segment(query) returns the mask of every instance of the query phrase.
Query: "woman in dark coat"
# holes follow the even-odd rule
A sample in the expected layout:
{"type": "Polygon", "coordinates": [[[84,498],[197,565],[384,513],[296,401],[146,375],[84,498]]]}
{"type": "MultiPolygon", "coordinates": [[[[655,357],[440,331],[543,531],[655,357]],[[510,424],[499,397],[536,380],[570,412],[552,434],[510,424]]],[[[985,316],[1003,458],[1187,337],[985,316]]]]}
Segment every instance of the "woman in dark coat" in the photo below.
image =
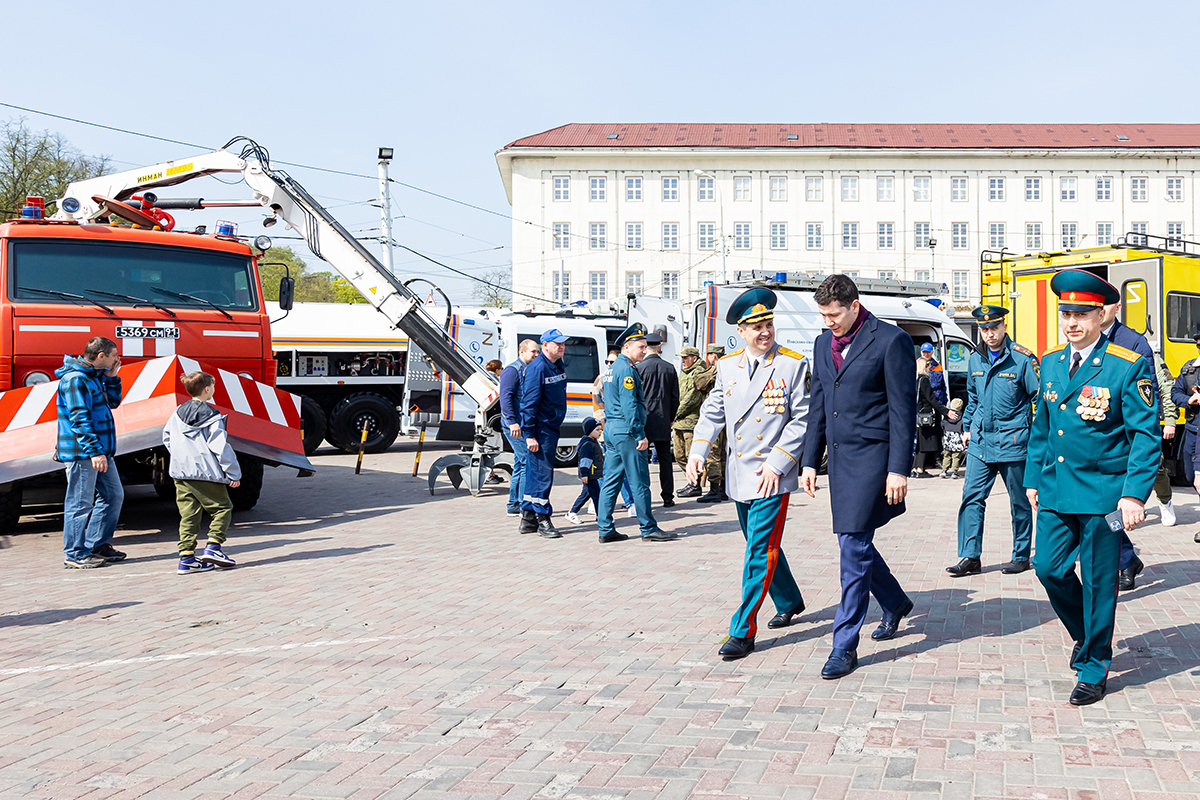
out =
{"type": "Polygon", "coordinates": [[[918,417],[917,436],[917,445],[912,477],[929,477],[933,474],[925,470],[935,466],[942,450],[940,417],[949,413],[949,408],[942,404],[935,395],[932,387],[928,362],[923,359],[917,359],[917,398],[916,409],[918,417]],[[932,424],[925,426],[919,425],[922,415],[932,415],[932,424]]]}

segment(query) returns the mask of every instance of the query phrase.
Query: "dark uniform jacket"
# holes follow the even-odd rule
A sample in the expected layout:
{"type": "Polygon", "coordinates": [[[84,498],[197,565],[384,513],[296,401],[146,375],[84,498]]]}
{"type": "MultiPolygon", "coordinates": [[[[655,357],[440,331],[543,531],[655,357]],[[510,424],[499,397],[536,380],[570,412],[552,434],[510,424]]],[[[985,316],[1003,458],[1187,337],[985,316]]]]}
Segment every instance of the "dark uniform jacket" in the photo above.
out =
{"type": "Polygon", "coordinates": [[[679,405],[680,395],[678,376],[673,366],[656,354],[649,354],[635,367],[642,381],[642,388],[646,411],[645,438],[653,442],[671,440],[671,426],[679,405]]]}
{"type": "Polygon", "coordinates": [[[1172,386],[1171,397],[1178,407],[1184,409],[1185,417],[1185,429],[1192,434],[1196,434],[1198,417],[1197,412],[1198,406],[1189,405],[1188,401],[1193,393],[1193,388],[1200,383],[1200,358],[1188,362],[1181,368],[1181,373],[1172,386]]]}
{"type": "Polygon", "coordinates": [[[991,362],[986,343],[982,342],[969,358],[967,383],[968,397],[963,416],[963,429],[971,434],[967,454],[986,463],[1022,462],[1026,459],[1030,428],[1040,384],[1038,359],[1033,353],[1005,336],[995,362],[991,362]]]}
{"type": "Polygon", "coordinates": [[[558,436],[567,408],[567,378],[561,361],[551,362],[543,353],[539,354],[526,368],[521,387],[520,424],[524,438],[539,438],[546,435],[558,436]]]}

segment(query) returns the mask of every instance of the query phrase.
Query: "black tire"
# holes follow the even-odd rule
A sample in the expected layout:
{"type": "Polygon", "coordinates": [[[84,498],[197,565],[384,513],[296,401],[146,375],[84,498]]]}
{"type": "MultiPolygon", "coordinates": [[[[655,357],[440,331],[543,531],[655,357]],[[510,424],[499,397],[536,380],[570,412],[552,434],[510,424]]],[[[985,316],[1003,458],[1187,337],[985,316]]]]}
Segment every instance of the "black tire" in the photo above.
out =
{"type": "Polygon", "coordinates": [[[263,483],[264,471],[264,463],[256,457],[245,454],[237,454],[242,473],[239,486],[228,490],[235,511],[243,511],[251,509],[256,505],[259,499],[263,483]]]}
{"type": "Polygon", "coordinates": [[[301,408],[303,439],[303,448],[306,456],[312,455],[320,445],[326,434],[327,424],[325,412],[316,401],[308,397],[302,397],[301,408]]]}
{"type": "Polygon", "coordinates": [[[556,468],[571,468],[577,465],[579,456],[577,444],[569,444],[565,445],[560,442],[556,449],[555,456],[555,464],[556,468]]]}
{"type": "Polygon", "coordinates": [[[382,396],[371,393],[358,393],[346,397],[337,404],[330,415],[330,423],[327,436],[331,444],[348,453],[357,453],[363,425],[366,421],[368,433],[364,449],[365,453],[377,453],[385,451],[394,443],[399,431],[399,414],[394,404],[382,396]]]}
{"type": "Polygon", "coordinates": [[[0,492],[0,533],[12,531],[16,527],[20,520],[23,501],[23,491],[21,482],[15,482],[8,492],[0,492]]]}

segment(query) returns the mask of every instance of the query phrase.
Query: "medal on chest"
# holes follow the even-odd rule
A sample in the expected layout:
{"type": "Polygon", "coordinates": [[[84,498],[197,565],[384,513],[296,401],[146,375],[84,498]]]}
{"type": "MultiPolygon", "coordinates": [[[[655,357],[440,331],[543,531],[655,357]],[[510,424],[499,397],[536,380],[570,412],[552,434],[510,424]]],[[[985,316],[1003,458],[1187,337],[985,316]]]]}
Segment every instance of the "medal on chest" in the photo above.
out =
{"type": "Polygon", "coordinates": [[[1107,387],[1084,386],[1077,399],[1078,404],[1076,411],[1084,420],[1095,421],[1103,421],[1106,417],[1106,413],[1109,409],[1110,391],[1107,387]]]}
{"type": "Polygon", "coordinates": [[[782,413],[786,406],[786,382],[782,379],[773,379],[767,383],[762,393],[762,397],[765,413],[782,413]]]}

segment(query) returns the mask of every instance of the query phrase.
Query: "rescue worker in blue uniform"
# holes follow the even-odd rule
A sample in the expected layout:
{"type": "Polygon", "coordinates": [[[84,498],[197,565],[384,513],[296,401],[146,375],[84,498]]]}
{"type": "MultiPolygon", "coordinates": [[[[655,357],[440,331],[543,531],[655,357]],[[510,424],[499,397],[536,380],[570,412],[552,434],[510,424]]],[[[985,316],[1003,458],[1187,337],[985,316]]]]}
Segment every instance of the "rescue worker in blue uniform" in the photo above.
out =
{"type": "Polygon", "coordinates": [[[1024,491],[1024,475],[1030,426],[1040,384],[1038,359],[1032,351],[1012,341],[1007,334],[1005,316],[1009,311],[1001,306],[983,305],[971,312],[978,324],[981,342],[968,361],[968,398],[963,417],[964,443],[968,445],[966,470],[958,521],[958,555],[961,561],[945,570],[956,578],[981,573],[982,536],[986,502],[998,474],[1002,477],[1010,499],[1013,536],[1012,558],[1000,570],[1006,574],[1017,574],[1030,569],[1033,513],[1024,491]]]}
{"type": "Polygon", "coordinates": [[[787,627],[806,607],[780,546],[791,493],[799,488],[799,465],[808,414],[809,363],[805,357],[776,343],[773,311],[778,299],[770,289],[757,287],[745,291],[729,305],[725,321],[734,325],[747,346],[724,357],[717,364],[715,382],[700,410],[687,465],[688,481],[696,482],[720,430],[726,432],[726,493],[733,498],[746,545],[739,605],[731,620],[728,639],[718,652],[726,661],[744,657],[754,651],[758,611],[769,593],[777,614],[767,623],[771,629],[787,627]]]}
{"type": "Polygon", "coordinates": [[[1069,661],[1079,680],[1069,699],[1072,705],[1087,705],[1103,699],[1112,656],[1121,530],[1130,530],[1145,519],[1144,501],[1153,486],[1160,454],[1151,364],[1138,354],[1110,342],[1102,332],[1102,306],[1120,299],[1115,287],[1092,273],[1072,268],[1055,274],[1050,287],[1058,297],[1061,328],[1068,343],[1049,350],[1041,359],[1042,385],[1029,443],[1025,477],[1026,490],[1037,517],[1034,568],[1056,612],[1075,644],[1069,661]],[[1115,518],[1111,528],[1106,514],[1115,518]],[[1074,569],[1078,557],[1080,574],[1074,569]]]}
{"type": "Polygon", "coordinates": [[[609,543],[630,538],[616,531],[613,516],[617,496],[624,480],[628,479],[643,541],[668,541],[678,537],[660,529],[652,513],[649,483],[649,443],[645,435],[646,411],[641,378],[635,366],[645,357],[647,350],[647,328],[640,323],[633,323],[615,341],[622,351],[604,377],[603,390],[605,421],[605,473],[598,512],[598,530],[600,543],[609,543]]]}
{"type": "Polygon", "coordinates": [[[540,336],[541,352],[526,367],[521,387],[520,426],[528,448],[519,533],[536,533],[545,538],[562,538],[551,522],[552,509],[550,498],[554,475],[555,458],[561,427],[567,408],[567,380],[562,361],[568,337],[556,329],[549,329],[540,336]]]}

